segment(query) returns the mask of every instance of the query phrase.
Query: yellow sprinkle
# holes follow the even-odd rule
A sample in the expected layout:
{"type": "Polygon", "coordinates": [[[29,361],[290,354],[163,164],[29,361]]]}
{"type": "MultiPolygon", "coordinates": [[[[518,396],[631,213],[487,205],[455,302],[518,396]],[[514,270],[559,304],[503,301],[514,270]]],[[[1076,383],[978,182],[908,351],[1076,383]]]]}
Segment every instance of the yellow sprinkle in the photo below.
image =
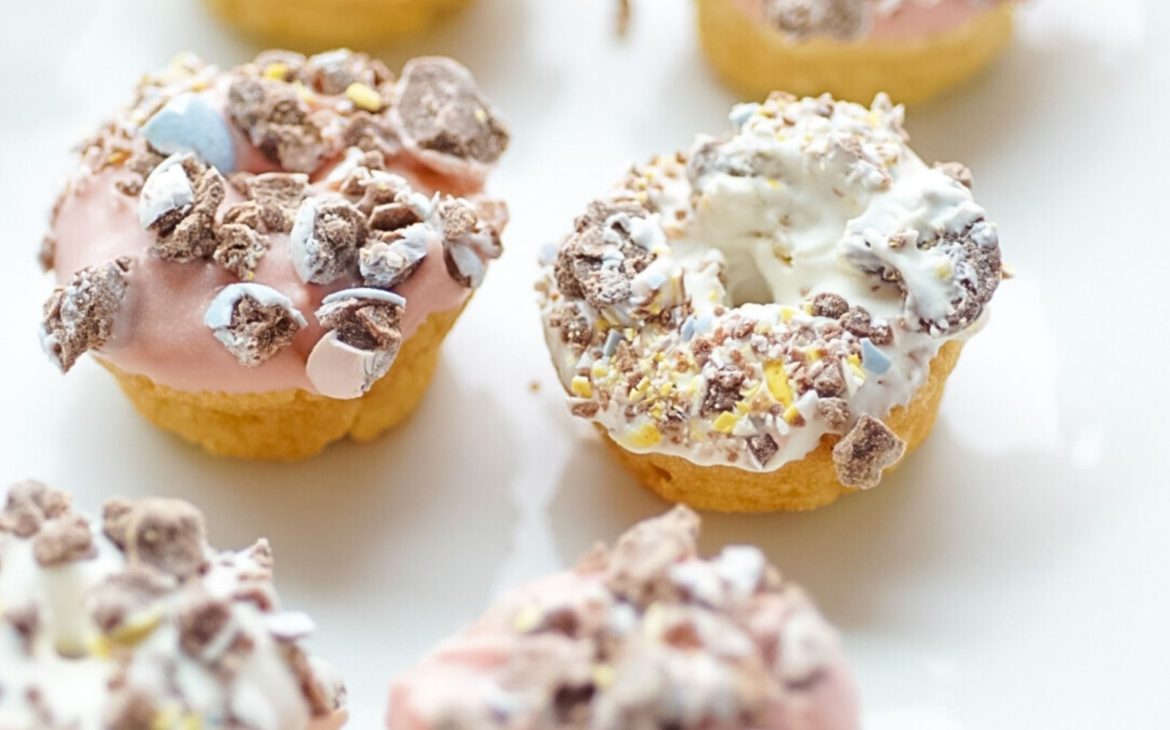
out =
{"type": "Polygon", "coordinates": [[[658,387],[658,393],[662,396],[666,396],[670,394],[674,388],[674,384],[669,381],[663,381],[658,387]]]}
{"type": "Polygon", "coordinates": [[[520,609],[516,614],[513,621],[514,626],[517,631],[524,633],[536,628],[539,624],[542,617],[542,612],[538,605],[533,604],[529,604],[520,609]]]}
{"type": "Polygon", "coordinates": [[[795,315],[796,311],[793,307],[785,305],[781,307],[781,315],[783,322],[787,323],[791,321],[795,315]]]}
{"type": "Polygon", "coordinates": [[[114,165],[120,165],[128,159],[130,155],[128,151],[124,150],[115,150],[108,155],[106,159],[107,164],[114,165]]]}
{"type": "Polygon", "coordinates": [[[690,440],[694,442],[701,442],[706,440],[706,434],[699,428],[699,421],[696,420],[691,423],[689,431],[690,440]]]}
{"type": "Polygon", "coordinates": [[[643,377],[630,392],[630,399],[642,399],[649,390],[651,384],[649,378],[643,377]]]}
{"type": "Polygon", "coordinates": [[[804,350],[805,357],[810,363],[817,362],[822,356],[820,350],[815,346],[810,346],[804,350]]]}
{"type": "Polygon", "coordinates": [[[811,316],[813,312],[813,308],[811,302],[806,302],[801,305],[802,310],[804,311],[806,315],[810,315],[811,316]]]}
{"type": "Polygon", "coordinates": [[[270,64],[263,69],[263,76],[268,79],[275,80],[285,80],[289,70],[285,64],[277,62],[270,64]]]}
{"type": "Polygon", "coordinates": [[[730,434],[734,429],[741,417],[730,412],[724,412],[715,420],[712,426],[715,430],[725,434],[730,434]]]}
{"type": "Polygon", "coordinates": [[[87,651],[88,655],[101,660],[106,660],[111,658],[113,651],[113,644],[108,638],[103,635],[97,635],[90,640],[87,647],[87,651]]]}
{"type": "Polygon", "coordinates": [[[800,416],[798,409],[794,405],[790,405],[784,412],[783,417],[788,423],[795,423],[800,416]]]}
{"type": "Polygon", "coordinates": [[[589,379],[582,376],[575,376],[571,382],[570,390],[573,394],[583,398],[591,398],[593,394],[592,385],[589,379]]]}
{"type": "Polygon", "coordinates": [[[651,409],[650,414],[653,418],[657,420],[661,420],[665,413],[664,407],[660,402],[651,409]]]}
{"type": "Polygon", "coordinates": [[[628,433],[625,439],[626,444],[634,448],[651,448],[660,442],[662,437],[660,431],[653,423],[648,422],[628,433]]]}
{"type": "Polygon", "coordinates": [[[604,689],[613,684],[615,672],[611,665],[599,664],[593,668],[592,674],[594,683],[597,687],[604,689]]]}
{"type": "Polygon", "coordinates": [[[367,111],[374,112],[380,111],[383,106],[383,101],[380,95],[373,89],[364,83],[358,82],[354,82],[349,85],[345,92],[346,97],[351,101],[359,108],[367,111]]]}
{"type": "Polygon", "coordinates": [[[856,354],[852,354],[845,358],[850,367],[857,377],[863,380],[865,379],[865,374],[862,368],[860,357],[856,354]]]}
{"type": "Polygon", "coordinates": [[[205,90],[210,87],[209,81],[205,78],[199,78],[192,81],[191,86],[192,91],[201,91],[205,90]]]}
{"type": "Polygon", "coordinates": [[[162,619],[161,611],[155,610],[134,619],[119,627],[108,635],[108,639],[113,643],[125,647],[135,646],[149,636],[159,625],[162,619]]]}
{"type": "Polygon", "coordinates": [[[768,179],[767,184],[770,188],[774,189],[778,189],[780,186],[780,182],[775,179],[768,179]]]}
{"type": "Polygon", "coordinates": [[[950,261],[943,261],[936,269],[936,274],[939,279],[944,281],[949,280],[953,277],[953,267],[950,261]]]}
{"type": "Polygon", "coordinates": [[[474,113],[475,118],[481,123],[486,123],[488,119],[488,116],[485,110],[481,108],[477,108],[474,113]]]}
{"type": "Polygon", "coordinates": [[[593,379],[600,379],[605,377],[609,372],[609,367],[605,364],[601,362],[595,362],[592,367],[591,372],[593,379]]]}
{"type": "Polygon", "coordinates": [[[793,396],[791,386],[785,371],[784,363],[780,361],[771,361],[764,366],[765,377],[769,391],[776,401],[786,406],[791,404],[793,396]]]}

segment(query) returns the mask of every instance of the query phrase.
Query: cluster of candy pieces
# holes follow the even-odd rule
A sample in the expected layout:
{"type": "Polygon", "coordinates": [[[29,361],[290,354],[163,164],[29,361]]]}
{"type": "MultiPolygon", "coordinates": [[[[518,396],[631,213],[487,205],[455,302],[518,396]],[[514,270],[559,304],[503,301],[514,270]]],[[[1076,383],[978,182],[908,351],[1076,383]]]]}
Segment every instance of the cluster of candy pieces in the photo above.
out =
{"type": "Polygon", "coordinates": [[[10,486],[0,519],[0,713],[6,727],[59,729],[100,727],[121,730],[180,727],[299,728],[336,724],[345,693],[329,668],[306,654],[300,643],[314,628],[305,614],[280,610],[272,580],[273,556],[265,540],[239,552],[216,552],[206,542],[203,515],[184,501],[158,499],[107,502],[101,520],[94,523],[72,509],[69,495],[33,481],[10,486]]]}
{"type": "Polygon", "coordinates": [[[833,632],[800,590],[782,579],[754,547],[729,547],[710,560],[697,555],[698,517],[682,506],[661,517],[641,523],[622,536],[611,551],[600,546],[585,557],[574,571],[553,576],[505,598],[463,634],[447,642],[393,685],[389,726],[395,730],[429,730],[441,728],[577,728],[583,729],[666,728],[693,730],[749,728],[855,728],[857,699],[833,632]]]}
{"type": "MultiPolygon", "coordinates": [[[[442,256],[448,275],[463,288],[476,288],[483,278],[485,261],[500,256],[500,231],[508,214],[502,203],[421,192],[405,175],[438,181],[437,186],[474,192],[508,143],[508,133],[467,70],[447,58],[423,58],[409,62],[398,80],[379,62],[344,50],[306,58],[285,52],[264,53],[252,63],[222,75],[190,59],[164,75],[145,79],[132,108],[88,143],[82,156],[89,175],[114,170],[118,191],[137,198],[138,224],[153,236],[146,255],[174,263],[219,267],[241,282],[223,286],[206,312],[205,324],[243,366],[259,366],[288,345],[309,320],[288,295],[262,283],[264,258],[280,245],[302,283],[335,290],[313,315],[326,332],[309,358],[308,377],[327,395],[350,398],[362,394],[390,368],[402,341],[400,320],[407,301],[392,291],[407,282],[427,256],[442,256]],[[337,367],[358,373],[358,379],[336,384],[329,378],[337,367]]],[[[129,257],[81,270],[46,303],[42,337],[45,350],[64,371],[84,352],[106,346],[134,276],[134,259],[129,257]]],[[[50,238],[43,257],[52,265],[54,245],[50,238]]]]}

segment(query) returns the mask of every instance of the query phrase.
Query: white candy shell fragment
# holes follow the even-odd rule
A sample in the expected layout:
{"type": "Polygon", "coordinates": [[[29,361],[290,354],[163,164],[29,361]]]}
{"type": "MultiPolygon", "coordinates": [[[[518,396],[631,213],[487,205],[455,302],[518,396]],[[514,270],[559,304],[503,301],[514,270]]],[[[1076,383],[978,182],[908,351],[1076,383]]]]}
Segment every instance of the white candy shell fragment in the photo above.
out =
{"type": "Polygon", "coordinates": [[[193,207],[195,195],[194,188],[182,164],[189,155],[182,153],[178,153],[170,156],[157,166],[145,180],[139,197],[138,216],[141,227],[148,230],[170,215],[181,217],[193,207]]]}
{"type": "Polygon", "coordinates": [[[214,167],[224,174],[234,171],[236,166],[234,144],[226,121],[219,111],[196,93],[183,93],[172,99],[149,119],[142,129],[143,135],[153,148],[165,154],[183,153],[187,152],[194,153],[201,161],[214,167]]]}

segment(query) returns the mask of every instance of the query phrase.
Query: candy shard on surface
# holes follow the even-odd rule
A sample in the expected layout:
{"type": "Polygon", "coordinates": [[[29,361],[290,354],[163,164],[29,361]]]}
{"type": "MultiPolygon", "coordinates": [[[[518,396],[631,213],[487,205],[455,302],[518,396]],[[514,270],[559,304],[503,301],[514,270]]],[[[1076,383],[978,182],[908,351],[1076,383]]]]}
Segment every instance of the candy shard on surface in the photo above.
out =
{"type": "Polygon", "coordinates": [[[896,463],[905,453],[906,444],[881,421],[868,415],[862,415],[854,427],[833,448],[833,461],[839,479],[844,486],[866,490],[880,483],[882,470],[896,463]]]}
{"type": "Polygon", "coordinates": [[[197,93],[183,93],[171,99],[143,125],[142,134],[152,148],[164,154],[192,152],[203,162],[216,168],[224,174],[234,171],[236,166],[234,144],[226,121],[218,110],[197,93]]]}
{"type": "Polygon", "coordinates": [[[169,221],[172,227],[193,207],[195,196],[194,188],[183,166],[188,153],[176,153],[162,162],[147,176],[139,195],[138,216],[140,225],[145,229],[166,226],[169,221]]]}
{"type": "Polygon", "coordinates": [[[315,316],[328,331],[315,346],[308,359],[306,370],[309,379],[322,395],[339,399],[350,399],[359,397],[388,372],[402,344],[400,318],[407,301],[395,293],[373,288],[357,288],[336,292],[324,298],[315,316]]]}
{"type": "Polygon", "coordinates": [[[253,367],[261,364],[290,344],[297,331],[307,326],[307,320],[286,296],[268,286],[254,283],[236,283],[223,288],[212,301],[204,315],[204,325],[211,329],[214,335],[242,365],[253,367]]]}
{"type": "Polygon", "coordinates": [[[102,348],[114,334],[115,320],[128,288],[127,276],[131,269],[131,260],[124,257],[100,267],[87,267],[76,273],[68,285],[57,288],[44,305],[44,314],[40,332],[42,349],[63,372],[67,372],[85,351],[102,348]]]}

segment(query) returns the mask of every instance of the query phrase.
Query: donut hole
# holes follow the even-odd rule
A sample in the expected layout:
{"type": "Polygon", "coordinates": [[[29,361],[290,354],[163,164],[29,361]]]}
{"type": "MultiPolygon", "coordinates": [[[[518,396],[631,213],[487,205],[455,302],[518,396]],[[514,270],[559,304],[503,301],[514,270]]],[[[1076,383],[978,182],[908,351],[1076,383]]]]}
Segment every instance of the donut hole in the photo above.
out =
{"type": "Polygon", "coordinates": [[[771,287],[757,263],[756,258],[746,251],[739,251],[736,256],[728,252],[726,256],[727,264],[725,271],[727,278],[727,289],[731,306],[736,308],[749,304],[772,304],[775,300],[771,287]]]}

